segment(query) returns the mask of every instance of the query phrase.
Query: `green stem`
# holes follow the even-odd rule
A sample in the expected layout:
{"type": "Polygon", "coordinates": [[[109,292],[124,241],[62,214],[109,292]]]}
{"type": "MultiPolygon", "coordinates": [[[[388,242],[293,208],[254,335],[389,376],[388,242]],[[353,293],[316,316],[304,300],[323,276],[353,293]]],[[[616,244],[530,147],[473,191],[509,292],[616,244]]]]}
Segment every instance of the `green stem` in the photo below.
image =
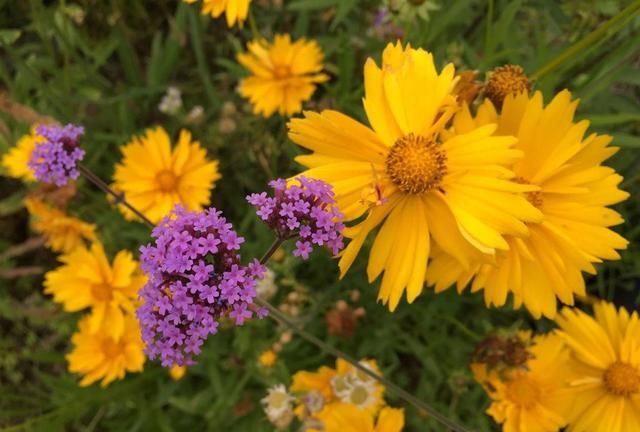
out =
{"type": "Polygon", "coordinates": [[[341,358],[349,363],[354,367],[382,384],[389,390],[419,410],[424,412],[453,432],[467,432],[467,429],[464,428],[440,413],[429,405],[414,396],[383,376],[364,366],[354,358],[331,345],[325,342],[308,332],[268,302],[260,298],[256,298],[256,303],[268,309],[271,317],[275,320],[280,322],[303,338],[315,345],[322,350],[336,357],[341,358]]]}
{"type": "Polygon", "coordinates": [[[191,41],[195,56],[196,56],[197,68],[207,96],[212,107],[217,107],[219,104],[219,98],[216,97],[216,93],[213,85],[210,79],[211,74],[210,73],[206,61],[202,40],[202,29],[198,14],[193,8],[190,8],[188,12],[189,16],[191,41]]]}
{"type": "Polygon", "coordinates": [[[583,38],[575,44],[568,48],[550,62],[538,69],[531,77],[532,80],[538,80],[543,76],[565,64],[570,64],[574,57],[602,42],[612,36],[620,30],[640,12],[640,0],[636,0],[605,23],[601,25],[583,38]]]}

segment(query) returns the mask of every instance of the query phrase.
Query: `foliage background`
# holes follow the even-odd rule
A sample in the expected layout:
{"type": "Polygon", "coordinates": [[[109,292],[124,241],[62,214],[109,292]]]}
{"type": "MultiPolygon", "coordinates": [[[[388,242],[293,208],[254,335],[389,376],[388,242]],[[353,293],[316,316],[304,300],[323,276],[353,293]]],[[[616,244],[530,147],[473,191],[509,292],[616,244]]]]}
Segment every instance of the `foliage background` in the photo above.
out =
{"type": "MultiPolygon", "coordinates": [[[[252,115],[235,90],[243,71],[234,58],[256,31],[268,38],[276,32],[290,32],[296,37],[316,38],[321,45],[332,80],[318,90],[308,108],[335,107],[362,120],[362,67],[367,56],[378,58],[384,45],[402,35],[404,40],[433,51],[440,66],[452,60],[458,68],[485,71],[507,62],[520,64],[532,74],[633,2],[611,0],[443,1],[427,22],[403,23],[387,32],[372,25],[381,2],[372,0],[253,0],[253,18],[243,29],[227,29],[223,21],[200,16],[198,8],[172,0],[131,0],[19,1],[0,0],[0,155],[30,128],[5,110],[7,97],[63,122],[83,123],[86,127],[87,164],[106,180],[113,174],[113,164],[120,159],[119,149],[131,136],[154,124],[164,125],[174,137],[182,126],[189,128],[214,157],[220,160],[223,177],[213,192],[213,204],[224,211],[248,240],[243,249],[245,256],[259,256],[272,240],[243,199],[248,192],[264,190],[267,179],[290,175],[299,169],[291,159],[300,151],[286,137],[285,119],[277,117],[266,120],[252,115]],[[181,89],[185,108],[180,115],[168,117],[156,108],[168,85],[181,89]],[[222,106],[227,100],[236,104],[234,132],[221,133],[222,106]],[[185,112],[195,105],[204,106],[204,117],[200,123],[185,124],[185,112]]],[[[185,378],[175,383],[157,363],[147,363],[143,374],[131,375],[105,389],[77,387],[77,379],[67,373],[64,357],[78,317],[64,312],[41,293],[43,272],[56,266],[55,255],[42,248],[10,259],[3,252],[33,236],[21,201],[28,189],[19,182],[0,176],[0,426],[10,430],[116,430],[139,431],[207,430],[272,431],[258,403],[268,386],[278,382],[288,383],[293,372],[332,364],[334,360],[297,337],[285,346],[271,374],[256,366],[257,356],[279,338],[281,330],[269,319],[211,337],[197,366],[190,368],[185,378]],[[34,275],[10,278],[13,270],[35,266],[34,275]]],[[[550,328],[550,322],[531,320],[525,311],[486,309],[480,295],[425,292],[412,306],[402,302],[394,315],[375,302],[377,287],[367,285],[362,255],[345,279],[338,281],[336,266],[325,254],[316,254],[307,265],[288,257],[272,264],[280,287],[277,300],[295,290],[306,298],[303,314],[306,329],[356,356],[376,358],[387,376],[472,430],[496,430],[483,412],[489,401],[473,381],[466,365],[475,343],[496,327],[550,328]],[[324,313],[355,289],[363,295],[353,307],[363,306],[367,313],[350,339],[328,336],[324,313]]],[[[619,229],[631,242],[621,261],[602,265],[598,276],[588,280],[590,293],[636,310],[640,301],[639,206],[634,194],[640,174],[640,20],[629,13],[624,22],[582,48],[534,83],[549,99],[555,91],[567,87],[581,99],[579,118],[590,118],[593,130],[612,134],[621,150],[610,163],[626,177],[623,186],[633,196],[618,208],[627,220],[619,229]]],[[[134,251],[149,238],[145,226],[125,221],[98,190],[82,182],[70,212],[96,224],[109,253],[124,247],[134,251]]],[[[440,425],[408,408],[408,431],[440,431],[440,425]]],[[[386,396],[391,405],[401,405],[390,393],[386,396]]]]}

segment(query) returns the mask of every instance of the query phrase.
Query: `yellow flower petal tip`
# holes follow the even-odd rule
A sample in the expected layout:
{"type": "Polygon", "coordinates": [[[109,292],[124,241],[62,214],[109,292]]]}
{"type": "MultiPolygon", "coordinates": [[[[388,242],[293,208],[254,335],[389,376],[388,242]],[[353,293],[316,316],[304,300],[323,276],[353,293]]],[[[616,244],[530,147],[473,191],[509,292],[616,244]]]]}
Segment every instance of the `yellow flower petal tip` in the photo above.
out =
{"type": "MultiPolygon", "coordinates": [[[[202,7],[201,11],[203,15],[210,15],[215,18],[219,17],[225,12],[226,23],[229,28],[233,27],[237,23],[242,28],[248,15],[251,0],[202,0],[202,7]]],[[[199,0],[183,0],[185,3],[192,4],[197,2],[199,0]]]]}

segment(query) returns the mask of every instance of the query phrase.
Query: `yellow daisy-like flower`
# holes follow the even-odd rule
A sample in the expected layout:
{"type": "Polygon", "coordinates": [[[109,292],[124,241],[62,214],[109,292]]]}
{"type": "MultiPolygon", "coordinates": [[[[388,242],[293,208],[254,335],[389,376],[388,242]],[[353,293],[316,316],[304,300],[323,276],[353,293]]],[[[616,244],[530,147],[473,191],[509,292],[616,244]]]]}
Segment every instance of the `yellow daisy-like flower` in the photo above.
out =
{"type": "Polygon", "coordinates": [[[2,164],[9,176],[31,182],[35,180],[35,178],[32,171],[27,164],[37,143],[44,139],[33,131],[31,134],[25,135],[18,140],[17,144],[6,153],[2,159],[2,164]]]}
{"type": "Polygon", "coordinates": [[[334,403],[327,406],[316,416],[323,424],[325,432],[400,432],[404,426],[404,410],[386,407],[381,410],[374,424],[374,418],[371,414],[361,410],[353,405],[345,403],[334,403]]]}
{"type": "Polygon", "coordinates": [[[174,365],[169,370],[169,374],[172,380],[177,381],[183,378],[186,373],[187,369],[186,366],[174,365]]]}
{"type": "Polygon", "coordinates": [[[323,397],[325,401],[333,400],[334,396],[331,381],[336,374],[336,370],[322,365],[317,372],[303,371],[299,371],[293,375],[290,390],[295,393],[305,393],[313,391],[319,392],[323,397]]]}
{"type": "Polygon", "coordinates": [[[508,237],[509,249],[490,260],[479,256],[476,265],[466,268],[449,255],[441,253],[430,265],[427,277],[439,292],[457,281],[459,291],[475,276],[470,289],[475,292],[483,288],[486,304],[503,306],[510,291],[514,296],[514,308],[524,304],[534,317],[554,317],[556,313],[556,296],[562,303],[574,304],[574,295],[585,295],[585,288],[582,272],[596,273],[593,263],[621,258],[615,249],[624,249],[629,242],[608,228],[623,222],[621,215],[606,207],[628,198],[628,193],[617,188],[623,178],[611,168],[600,165],[618,149],[609,146],[612,137],[593,134],[584,137],[589,121],[573,122],[577,101],[572,101],[569,91],[562,91],[544,108],[542,93],[537,92],[530,98],[526,93],[506,98],[500,115],[490,102],[485,100],[474,119],[466,109],[453,120],[456,133],[464,133],[487,123],[498,123],[497,135],[512,135],[518,138],[517,147],[526,155],[512,167],[520,183],[536,185],[540,190],[527,193],[526,198],[545,216],[539,223],[528,223],[530,235],[524,238],[508,237]]]}
{"type": "Polygon", "coordinates": [[[26,208],[33,218],[32,223],[32,228],[46,237],[48,247],[57,252],[69,253],[78,247],[84,246],[84,241],[93,241],[96,239],[95,232],[96,226],[67,215],[61,210],[51,207],[43,201],[35,198],[25,198],[24,203],[26,208]]]}
{"type": "Polygon", "coordinates": [[[575,374],[575,379],[569,383],[568,390],[574,402],[566,410],[569,421],[568,432],[587,432],[640,431],[640,319],[637,312],[629,313],[623,307],[617,310],[613,304],[599,301],[594,307],[594,318],[579,310],[564,307],[557,320],[560,329],[558,333],[568,346],[571,352],[569,367],[575,374]]]}
{"type": "Polygon", "coordinates": [[[238,53],[237,60],[253,74],[240,82],[240,92],[243,97],[248,98],[253,106],[253,112],[269,118],[276,110],[282,115],[290,116],[302,110],[302,102],[309,100],[315,91],[317,83],[325,82],[329,79],[328,75],[321,73],[323,66],[323,54],[321,49],[315,41],[308,41],[302,38],[292,43],[290,35],[286,34],[282,35],[277,34],[272,45],[264,40],[255,40],[249,43],[247,53],[238,53]]]}
{"type": "Polygon", "coordinates": [[[272,350],[268,350],[261,353],[258,359],[258,363],[263,367],[266,368],[272,368],[275,364],[277,360],[277,354],[272,350]]]}
{"type": "Polygon", "coordinates": [[[44,283],[45,293],[53,295],[55,302],[61,303],[66,311],[74,312],[88,308],[92,309],[87,321],[88,329],[93,333],[101,332],[115,339],[121,337],[126,331],[125,315],[134,313],[135,301],[138,291],[146,281],[146,277],[140,272],[138,263],[134,260],[130,251],[119,251],[111,266],[106,256],[102,245],[95,241],[89,249],[80,246],[73,251],[60,257],[62,265],[46,274],[44,283]]]}
{"type": "MultiPolygon", "coordinates": [[[[210,14],[212,17],[217,18],[225,11],[226,21],[229,28],[233,27],[237,21],[239,27],[243,27],[244,21],[246,20],[251,0],[202,0],[202,15],[210,14]]],[[[197,0],[182,0],[190,5],[198,1],[197,0]]]]}
{"type": "Polygon", "coordinates": [[[432,55],[422,49],[404,48],[398,43],[384,49],[381,68],[371,59],[366,62],[364,71],[365,89],[364,107],[372,129],[338,112],[325,110],[321,113],[305,112],[305,118],[290,120],[290,139],[314,153],[296,158],[309,169],[302,174],[332,183],[337,201],[347,220],[355,220],[369,210],[366,220],[344,232],[352,240],[341,256],[340,266],[343,275],[350,267],[370,232],[382,224],[371,249],[367,271],[370,282],[384,272],[378,298],[393,312],[406,289],[408,303],[413,302],[422,291],[432,240],[463,262],[469,263],[475,249],[488,253],[510,248],[504,234],[527,235],[526,221],[540,221],[541,212],[516,192],[537,191],[535,186],[510,181],[514,176],[509,168],[522,156],[522,152],[512,148],[516,138],[494,135],[496,125],[488,125],[455,135],[441,133],[459,107],[453,92],[456,83],[453,64],[447,65],[441,73],[437,73],[432,55]]]}
{"type": "Polygon", "coordinates": [[[560,337],[553,335],[536,336],[529,350],[532,355],[525,368],[512,369],[507,371],[489,370],[485,364],[476,363],[471,366],[476,379],[484,388],[492,400],[487,412],[497,423],[502,424],[504,432],[556,432],[568,423],[563,413],[567,406],[571,405],[572,401],[565,389],[571,374],[568,364],[569,353],[560,337]]]}
{"type": "MultiPolygon", "coordinates": [[[[210,203],[210,189],[214,186],[214,182],[220,178],[217,161],[209,161],[204,148],[196,141],[192,141],[191,133],[185,130],[181,130],[176,148],[172,151],[170,138],[163,128],[157,127],[147,130],[144,136],[134,138],[122,148],[123,158],[122,162],[116,165],[114,177],[114,188],[125,194],[127,201],[139,210],[154,223],[159,222],[161,218],[167,215],[176,204],[180,204],[188,210],[198,211],[210,203]]],[[[121,206],[121,210],[127,219],[135,219],[135,215],[121,206]]]]}
{"type": "Polygon", "coordinates": [[[142,372],[145,359],[140,328],[138,322],[134,317],[128,315],[124,317],[122,335],[118,340],[114,340],[111,335],[102,330],[96,333],[91,330],[91,317],[84,317],[79,323],[79,330],[71,337],[74,348],[66,357],[69,364],[69,372],[84,375],[79,386],[87,386],[101,379],[101,387],[105,387],[115,380],[123,379],[126,372],[142,372]]]}

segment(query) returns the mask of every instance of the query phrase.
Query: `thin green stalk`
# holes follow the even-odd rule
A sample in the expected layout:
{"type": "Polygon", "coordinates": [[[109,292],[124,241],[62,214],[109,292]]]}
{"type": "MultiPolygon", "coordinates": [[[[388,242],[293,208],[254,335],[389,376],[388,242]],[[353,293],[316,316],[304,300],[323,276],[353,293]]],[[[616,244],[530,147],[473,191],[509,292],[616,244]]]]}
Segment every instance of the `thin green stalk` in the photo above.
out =
{"type": "Polygon", "coordinates": [[[278,321],[305,339],[324,351],[336,357],[341,358],[348,362],[354,367],[382,384],[399,397],[412,405],[420,411],[423,411],[431,417],[453,432],[467,432],[468,430],[441,414],[429,405],[422,401],[381,375],[364,366],[354,358],[331,345],[323,341],[299,326],[284,314],[265,300],[258,298],[255,301],[268,309],[272,318],[278,321]]]}
{"type": "Polygon", "coordinates": [[[492,44],[493,38],[493,27],[494,5],[494,0],[488,0],[488,5],[486,25],[485,41],[484,54],[485,59],[493,55],[493,52],[489,53],[489,50],[492,44]]]}
{"type": "Polygon", "coordinates": [[[256,40],[260,40],[261,36],[259,31],[252,11],[253,9],[252,7],[249,12],[248,18],[249,24],[253,39],[256,40]]]}
{"type": "Polygon", "coordinates": [[[211,80],[211,75],[206,61],[202,39],[202,29],[199,17],[192,7],[188,10],[190,25],[191,42],[196,58],[197,68],[211,107],[217,107],[219,104],[219,100],[216,96],[216,92],[211,80]]]}
{"type": "Polygon", "coordinates": [[[640,0],[636,0],[609,20],[584,37],[579,41],[564,51],[554,59],[536,71],[531,77],[532,80],[538,80],[543,76],[563,65],[570,64],[574,58],[586,50],[611,37],[629,23],[640,11],[640,0]]]}

